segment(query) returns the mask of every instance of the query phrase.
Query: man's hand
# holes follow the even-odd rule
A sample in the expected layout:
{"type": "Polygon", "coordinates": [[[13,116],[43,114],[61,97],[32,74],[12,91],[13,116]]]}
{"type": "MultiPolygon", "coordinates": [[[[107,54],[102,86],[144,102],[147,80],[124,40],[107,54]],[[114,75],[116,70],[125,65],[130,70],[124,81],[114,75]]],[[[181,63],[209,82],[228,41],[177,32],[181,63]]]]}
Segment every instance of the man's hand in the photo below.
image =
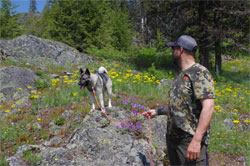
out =
{"type": "Polygon", "coordinates": [[[146,117],[149,119],[149,117],[152,118],[156,116],[157,116],[157,110],[156,109],[152,109],[150,110],[141,114],[145,115],[143,116],[146,117]]]}
{"type": "Polygon", "coordinates": [[[201,145],[201,141],[196,140],[194,137],[193,138],[188,147],[187,152],[187,160],[190,161],[197,160],[199,158],[200,154],[201,145]]]}

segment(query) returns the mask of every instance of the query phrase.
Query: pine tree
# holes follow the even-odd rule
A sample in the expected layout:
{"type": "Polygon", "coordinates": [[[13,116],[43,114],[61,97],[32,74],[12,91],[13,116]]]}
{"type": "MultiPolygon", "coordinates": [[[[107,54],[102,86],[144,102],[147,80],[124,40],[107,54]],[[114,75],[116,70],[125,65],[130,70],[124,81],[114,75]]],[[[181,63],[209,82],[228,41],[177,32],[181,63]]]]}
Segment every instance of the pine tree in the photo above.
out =
{"type": "Polygon", "coordinates": [[[18,25],[16,21],[17,17],[13,15],[17,12],[13,9],[15,9],[15,7],[11,2],[11,0],[1,0],[2,8],[0,8],[0,38],[9,39],[10,39],[17,36],[19,32],[19,30],[18,25]]]}
{"type": "Polygon", "coordinates": [[[37,8],[36,7],[36,0],[30,0],[30,4],[29,11],[31,13],[35,13],[37,8]]]}

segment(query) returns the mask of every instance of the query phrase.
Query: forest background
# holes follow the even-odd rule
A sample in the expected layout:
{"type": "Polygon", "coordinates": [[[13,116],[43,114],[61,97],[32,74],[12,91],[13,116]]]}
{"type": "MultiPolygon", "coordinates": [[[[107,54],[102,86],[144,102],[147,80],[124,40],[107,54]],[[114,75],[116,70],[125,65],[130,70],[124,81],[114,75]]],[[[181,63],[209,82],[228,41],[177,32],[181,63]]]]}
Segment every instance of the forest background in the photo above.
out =
{"type": "Polygon", "coordinates": [[[171,66],[168,59],[161,58],[166,52],[165,42],[170,41],[175,41],[177,37],[183,34],[191,35],[197,40],[199,47],[197,59],[203,65],[219,74],[221,71],[222,56],[223,54],[235,57],[249,55],[249,3],[247,0],[227,1],[221,1],[207,0],[201,1],[193,0],[189,1],[141,0],[118,0],[114,1],[106,0],[73,0],[69,1],[61,0],[47,0],[43,12],[41,13],[36,12],[36,0],[30,0],[29,13],[24,13],[16,14],[16,5],[9,0],[1,0],[0,19],[0,38],[5,39],[11,39],[24,34],[29,34],[48,39],[59,41],[67,44],[80,50],[78,51],[92,53],[102,50],[102,52],[109,52],[114,55],[113,59],[131,61],[140,67],[149,67],[154,63],[157,68],[163,68],[167,66],[171,66]],[[140,62],[141,54],[145,54],[144,61],[140,62]]]}

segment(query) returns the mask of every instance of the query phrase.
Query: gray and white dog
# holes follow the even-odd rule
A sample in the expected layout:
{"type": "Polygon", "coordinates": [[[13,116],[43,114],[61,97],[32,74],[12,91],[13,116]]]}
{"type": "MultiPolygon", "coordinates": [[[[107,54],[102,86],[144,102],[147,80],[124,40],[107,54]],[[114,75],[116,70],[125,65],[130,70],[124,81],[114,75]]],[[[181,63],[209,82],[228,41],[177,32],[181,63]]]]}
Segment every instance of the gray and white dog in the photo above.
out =
{"type": "Polygon", "coordinates": [[[106,91],[108,95],[108,106],[109,108],[113,106],[111,104],[112,86],[112,82],[108,74],[108,72],[104,67],[100,67],[96,73],[90,73],[89,69],[87,68],[85,72],[84,72],[81,67],[80,72],[80,79],[78,83],[78,84],[80,87],[80,89],[83,89],[85,87],[87,88],[90,95],[91,100],[92,104],[92,110],[95,110],[95,100],[93,91],[94,89],[95,93],[99,100],[99,102],[103,110],[105,111],[104,102],[104,91],[106,91]]]}

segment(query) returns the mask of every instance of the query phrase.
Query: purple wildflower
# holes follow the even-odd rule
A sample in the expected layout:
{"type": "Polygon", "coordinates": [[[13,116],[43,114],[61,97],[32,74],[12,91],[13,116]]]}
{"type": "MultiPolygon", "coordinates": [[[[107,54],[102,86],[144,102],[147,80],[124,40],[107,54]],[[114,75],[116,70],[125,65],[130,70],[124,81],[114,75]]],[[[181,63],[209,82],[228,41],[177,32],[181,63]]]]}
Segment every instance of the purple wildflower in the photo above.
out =
{"type": "Polygon", "coordinates": [[[119,125],[118,126],[117,124],[116,129],[119,129],[119,125]]]}
{"type": "Polygon", "coordinates": [[[141,126],[141,122],[139,121],[137,121],[136,124],[136,126],[141,126]]]}
{"type": "Polygon", "coordinates": [[[123,128],[127,128],[128,127],[123,124],[121,124],[122,129],[123,128]]]}
{"type": "Polygon", "coordinates": [[[133,113],[135,114],[139,113],[138,112],[134,110],[133,113]]]}
{"type": "Polygon", "coordinates": [[[136,126],[138,132],[140,132],[140,127],[138,126],[136,126]]]}
{"type": "Polygon", "coordinates": [[[126,105],[130,102],[126,99],[127,100],[123,100],[123,104],[126,105]]]}

